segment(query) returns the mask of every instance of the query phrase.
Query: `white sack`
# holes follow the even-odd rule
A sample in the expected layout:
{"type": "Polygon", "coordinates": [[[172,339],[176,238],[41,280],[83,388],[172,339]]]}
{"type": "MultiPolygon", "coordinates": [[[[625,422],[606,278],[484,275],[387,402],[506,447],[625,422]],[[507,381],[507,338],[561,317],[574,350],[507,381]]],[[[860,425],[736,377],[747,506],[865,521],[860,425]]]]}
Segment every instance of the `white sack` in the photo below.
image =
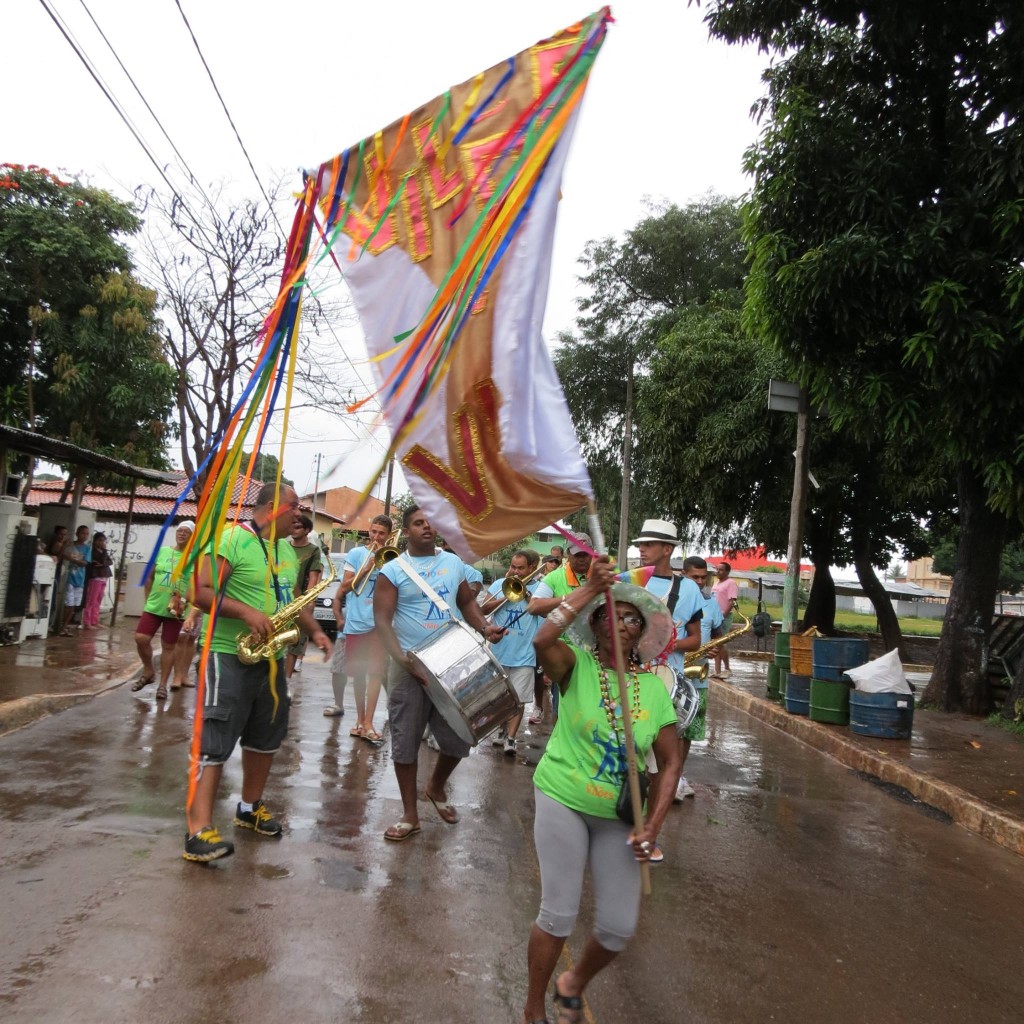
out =
{"type": "Polygon", "coordinates": [[[881,657],[858,667],[847,669],[846,673],[854,683],[856,689],[861,692],[870,693],[913,693],[906,678],[899,658],[898,651],[894,649],[881,657]]]}

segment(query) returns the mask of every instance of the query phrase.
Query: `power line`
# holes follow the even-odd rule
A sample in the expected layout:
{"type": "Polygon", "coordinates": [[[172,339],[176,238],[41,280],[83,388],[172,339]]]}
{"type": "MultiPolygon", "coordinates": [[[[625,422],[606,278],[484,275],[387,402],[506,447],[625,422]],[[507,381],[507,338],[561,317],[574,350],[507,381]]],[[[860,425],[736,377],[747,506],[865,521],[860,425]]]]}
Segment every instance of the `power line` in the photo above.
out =
{"type": "MultiPolygon", "coordinates": [[[[243,153],[256,181],[273,218],[277,222],[282,234],[287,237],[288,232],[270,201],[263,186],[263,183],[256,171],[245,144],[242,140],[242,136],[231,115],[227,108],[227,104],[221,94],[216,81],[197,38],[181,5],[181,0],[174,0],[174,3],[177,8],[194,45],[201,61],[215,93],[216,93],[225,117],[240,145],[243,153]]],[[[351,358],[345,350],[338,335],[324,310],[323,306],[317,297],[310,292],[311,298],[316,305],[316,309],[323,318],[326,325],[337,345],[339,350],[352,371],[357,381],[367,389],[367,393],[371,394],[371,389],[361,377],[355,367],[355,365],[351,358]]],[[[380,402],[375,399],[376,407],[380,410],[380,402]]]]}
{"type": "Polygon", "coordinates": [[[215,80],[212,72],[201,49],[195,34],[183,9],[180,0],[174,0],[216,95],[245,157],[249,167],[283,235],[287,235],[284,228],[256,170],[215,80]]]}

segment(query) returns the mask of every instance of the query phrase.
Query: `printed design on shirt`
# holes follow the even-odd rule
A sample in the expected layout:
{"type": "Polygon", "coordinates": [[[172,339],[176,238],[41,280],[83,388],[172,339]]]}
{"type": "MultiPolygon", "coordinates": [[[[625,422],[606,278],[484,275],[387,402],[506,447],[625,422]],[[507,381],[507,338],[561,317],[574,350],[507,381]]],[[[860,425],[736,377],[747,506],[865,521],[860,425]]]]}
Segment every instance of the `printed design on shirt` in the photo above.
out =
{"type": "MultiPolygon", "coordinates": [[[[450,614],[447,609],[443,609],[431,600],[424,621],[429,622],[433,621],[437,622],[444,621],[450,618],[450,614]]],[[[433,588],[439,597],[447,603],[451,591],[447,584],[443,583],[441,586],[433,588]]]]}
{"type": "MultiPolygon", "coordinates": [[[[624,745],[618,742],[614,735],[609,735],[606,740],[602,740],[596,724],[592,733],[593,744],[604,754],[592,779],[596,781],[605,781],[617,784],[627,772],[627,765],[624,745]]],[[[604,708],[601,704],[600,713],[604,715],[604,708]]]]}

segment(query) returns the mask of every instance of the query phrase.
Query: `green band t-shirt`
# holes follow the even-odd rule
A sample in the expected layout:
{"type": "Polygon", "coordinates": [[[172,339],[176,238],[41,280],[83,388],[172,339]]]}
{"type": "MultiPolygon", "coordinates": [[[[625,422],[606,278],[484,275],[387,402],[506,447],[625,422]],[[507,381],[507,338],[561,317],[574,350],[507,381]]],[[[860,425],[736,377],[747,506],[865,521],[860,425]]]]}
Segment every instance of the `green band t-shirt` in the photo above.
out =
{"type": "MultiPolygon", "coordinates": [[[[292,600],[299,567],[294,548],[287,539],[278,538],[274,545],[267,537],[261,541],[248,524],[229,526],[225,531],[217,554],[231,565],[231,570],[224,588],[224,595],[261,611],[269,617],[292,600]],[[268,568],[276,572],[280,601],[275,591],[274,579],[268,568]],[[273,565],[268,567],[268,554],[273,565]]],[[[211,643],[211,650],[226,653],[237,653],[237,636],[249,630],[244,621],[218,614],[211,643]]]]}
{"type": "Polygon", "coordinates": [[[162,617],[174,617],[170,607],[171,597],[175,592],[187,597],[189,575],[184,575],[172,584],[172,575],[183,553],[170,546],[163,546],[158,551],[152,574],[152,584],[144,608],[147,613],[162,617]]]}
{"type": "MultiPolygon", "coordinates": [[[[602,699],[598,662],[590,651],[570,645],[577,659],[566,692],[560,697],[557,722],[534,776],[534,784],[549,797],[576,811],[604,818],[615,818],[618,795],[627,770],[626,755],[618,696],[618,681],[614,670],[609,671],[607,682],[610,698],[616,705],[617,737],[613,734],[602,699]]],[[[659,731],[667,725],[676,726],[676,714],[664,683],[652,673],[640,672],[635,685],[628,676],[629,701],[632,705],[633,686],[639,685],[640,713],[632,724],[637,761],[642,765],[659,731]]]]}

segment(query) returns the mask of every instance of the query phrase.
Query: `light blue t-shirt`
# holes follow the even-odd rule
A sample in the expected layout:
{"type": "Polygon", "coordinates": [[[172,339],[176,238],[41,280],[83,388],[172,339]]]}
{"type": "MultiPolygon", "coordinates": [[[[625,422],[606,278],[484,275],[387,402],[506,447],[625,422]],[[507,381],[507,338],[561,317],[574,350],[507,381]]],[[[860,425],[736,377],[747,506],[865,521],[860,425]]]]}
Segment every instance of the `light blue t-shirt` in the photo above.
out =
{"type": "MultiPolygon", "coordinates": [[[[373,596],[376,580],[380,570],[373,569],[358,595],[350,590],[345,600],[345,622],[343,632],[346,636],[366,633],[374,629],[373,596]]],[[[359,546],[346,553],[344,570],[356,573],[372,555],[368,548],[359,546]]]]}
{"type": "MultiPolygon", "coordinates": [[[[66,586],[80,588],[84,587],[86,579],[86,565],[76,565],[69,563],[70,567],[68,573],[66,586]]],[[[75,543],[71,546],[84,560],[87,564],[91,559],[91,553],[92,549],[91,544],[87,543],[83,544],[75,543]]]]}
{"type": "Polygon", "coordinates": [[[483,585],[483,575],[481,571],[470,565],[465,565],[465,577],[467,582],[471,587],[475,584],[483,585]]]}
{"type": "MultiPolygon", "coordinates": [[[[682,638],[686,633],[685,625],[696,616],[701,615],[703,608],[703,597],[699,588],[693,580],[686,578],[680,578],[678,596],[673,613],[673,619],[676,626],[677,638],[682,638]]],[[[652,576],[645,588],[663,601],[667,601],[673,582],[673,577],[652,576]]],[[[685,655],[674,651],[667,656],[667,662],[676,672],[682,672],[685,667],[685,655]]]]}
{"type": "MultiPolygon", "coordinates": [[[[544,619],[524,612],[540,581],[535,579],[526,584],[527,598],[521,602],[507,602],[492,614],[494,624],[509,631],[499,642],[493,645],[492,650],[499,663],[507,668],[531,666],[536,665],[536,656],[533,646],[533,638],[544,619]]],[[[501,597],[502,578],[492,584],[488,591],[490,595],[501,597]]]]}
{"type": "Polygon", "coordinates": [[[393,626],[403,651],[409,651],[427,639],[450,618],[449,614],[429,599],[409,577],[408,572],[399,564],[402,559],[411,564],[416,572],[448,605],[455,618],[462,618],[457,607],[457,592],[460,584],[465,578],[465,565],[455,553],[441,551],[432,555],[411,557],[408,552],[386,564],[380,573],[396,587],[398,596],[393,626]]]}
{"type": "Polygon", "coordinates": [[[712,630],[721,627],[723,620],[721,608],[716,597],[713,595],[703,600],[703,617],[701,621],[701,646],[705,645],[710,641],[712,630]]]}

